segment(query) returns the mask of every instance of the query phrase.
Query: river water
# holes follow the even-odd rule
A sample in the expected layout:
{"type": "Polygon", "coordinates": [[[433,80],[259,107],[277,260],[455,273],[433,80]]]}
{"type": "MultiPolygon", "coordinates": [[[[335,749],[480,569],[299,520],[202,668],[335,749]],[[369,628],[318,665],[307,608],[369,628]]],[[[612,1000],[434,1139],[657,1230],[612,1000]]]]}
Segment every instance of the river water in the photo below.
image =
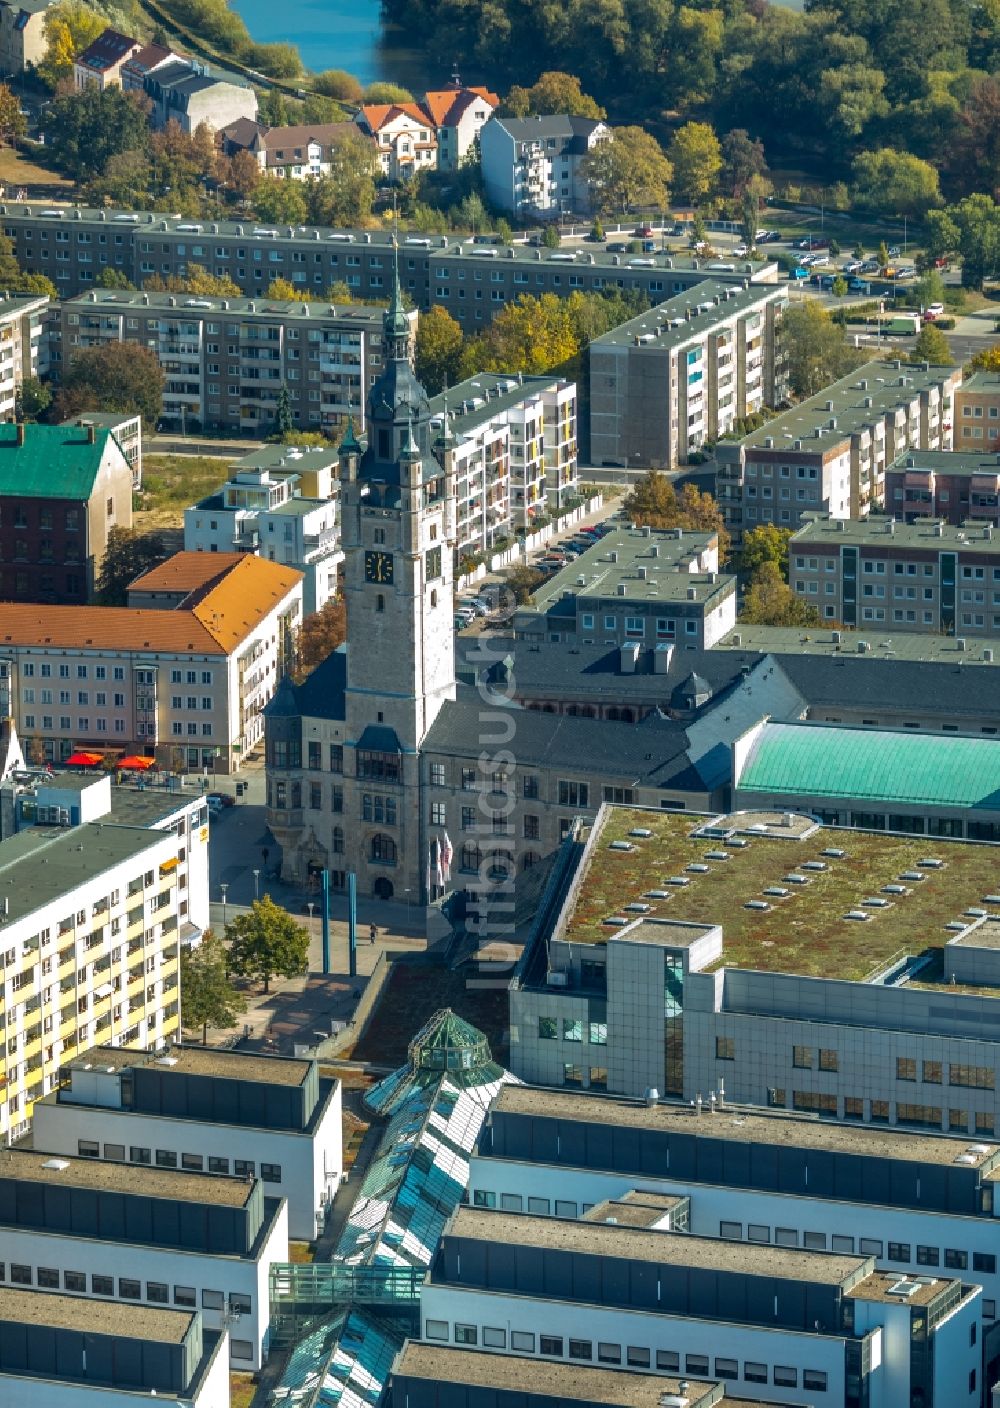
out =
{"type": "Polygon", "coordinates": [[[282,5],[272,0],[233,0],[234,7],[241,15],[256,42],[289,42],[296,46],[306,67],[311,70],[342,69],[356,76],[363,85],[384,79],[420,89],[445,82],[447,74],[427,73],[420,52],[394,44],[391,29],[383,37],[379,0],[286,0],[282,5]]]}

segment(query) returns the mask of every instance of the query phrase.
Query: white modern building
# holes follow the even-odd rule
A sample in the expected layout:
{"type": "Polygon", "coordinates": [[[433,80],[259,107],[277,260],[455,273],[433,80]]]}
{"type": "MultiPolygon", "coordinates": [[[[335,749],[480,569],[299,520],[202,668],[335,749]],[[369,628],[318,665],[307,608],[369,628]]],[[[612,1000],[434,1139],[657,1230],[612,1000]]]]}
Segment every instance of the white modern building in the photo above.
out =
{"type": "Polygon", "coordinates": [[[522,118],[492,117],[479,133],[482,176],[489,204],[520,217],[558,218],[561,214],[591,210],[591,194],[581,164],[597,142],[611,138],[611,130],[601,121],[573,116],[555,115],[522,118]]]}
{"type": "Polygon", "coordinates": [[[217,553],[250,552],[295,568],[303,574],[303,615],[320,610],[337,591],[339,566],[343,559],[336,519],[335,476],[338,453],[333,449],[274,446],[252,453],[234,465],[229,479],[222,488],[184,511],[184,551],[217,553]]]}
{"type": "Polygon", "coordinates": [[[57,1155],[137,1162],[136,1150],[154,1148],[160,1161],[170,1156],[177,1167],[200,1173],[260,1178],[267,1196],[286,1199],[289,1236],[309,1242],[319,1234],[342,1175],[341,1083],[321,1077],[314,1061],[180,1046],[155,1056],[136,1049],[101,1047],[88,1051],[63,1067],[60,1088],[34,1107],[33,1148],[57,1155]]]}

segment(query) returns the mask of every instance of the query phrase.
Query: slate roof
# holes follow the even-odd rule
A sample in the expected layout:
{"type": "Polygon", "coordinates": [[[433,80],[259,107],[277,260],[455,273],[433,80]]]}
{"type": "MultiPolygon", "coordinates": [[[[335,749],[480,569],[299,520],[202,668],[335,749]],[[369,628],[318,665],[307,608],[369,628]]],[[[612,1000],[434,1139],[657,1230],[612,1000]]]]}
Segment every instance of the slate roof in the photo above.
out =
{"type": "Polygon", "coordinates": [[[561,139],[567,148],[585,150],[586,141],[596,129],[604,125],[601,121],[566,115],[533,116],[521,119],[509,118],[500,119],[504,128],[515,141],[527,141],[552,138],[561,139]],[[576,142],[581,144],[577,149],[576,142]]]}
{"type": "Polygon", "coordinates": [[[24,498],[51,498],[85,502],[90,498],[111,434],[107,429],[96,429],[93,444],[89,441],[86,428],[29,424],[25,426],[25,444],[17,445],[17,426],[12,423],[0,424],[0,494],[24,498]]]}
{"type": "Polygon", "coordinates": [[[104,72],[125,59],[138,45],[140,41],[108,28],[81,53],[76,57],[75,62],[79,65],[95,71],[104,72]]]}
{"type": "Polygon", "coordinates": [[[780,668],[811,707],[876,708],[892,707],[904,713],[911,706],[917,718],[931,705],[936,713],[965,717],[996,714],[1000,708],[995,677],[989,668],[967,668],[960,664],[938,664],[931,670],[923,661],[888,659],[870,656],[831,657],[772,653],[780,668]]]}
{"type": "Polygon", "coordinates": [[[347,666],[346,647],[341,646],[314,668],[303,682],[296,685],[286,678],[263,710],[267,717],[290,717],[297,716],[344,721],[347,666]]]}
{"type": "Polygon", "coordinates": [[[905,804],[995,809],[1000,803],[1000,740],[800,723],[771,723],[764,726],[751,748],[738,784],[739,790],[788,796],[835,797],[905,804]]]}

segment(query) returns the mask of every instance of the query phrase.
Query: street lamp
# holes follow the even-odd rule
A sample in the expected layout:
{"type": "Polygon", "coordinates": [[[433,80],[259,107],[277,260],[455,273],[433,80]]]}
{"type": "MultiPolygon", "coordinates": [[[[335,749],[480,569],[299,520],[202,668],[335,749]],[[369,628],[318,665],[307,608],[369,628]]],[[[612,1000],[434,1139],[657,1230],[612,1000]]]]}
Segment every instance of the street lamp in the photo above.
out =
{"type": "Polygon", "coordinates": [[[257,867],[253,869],[254,887],[254,897],[256,903],[259,897],[259,883],[260,871],[257,867]]]}
{"type": "Polygon", "coordinates": [[[310,939],[313,932],[313,917],[315,905],[314,901],[307,902],[307,906],[309,917],[309,925],[310,939]]]}
{"type": "Polygon", "coordinates": [[[220,887],[223,915],[223,931],[225,931],[227,910],[226,908],[227,902],[228,883],[221,883],[220,887]]]}

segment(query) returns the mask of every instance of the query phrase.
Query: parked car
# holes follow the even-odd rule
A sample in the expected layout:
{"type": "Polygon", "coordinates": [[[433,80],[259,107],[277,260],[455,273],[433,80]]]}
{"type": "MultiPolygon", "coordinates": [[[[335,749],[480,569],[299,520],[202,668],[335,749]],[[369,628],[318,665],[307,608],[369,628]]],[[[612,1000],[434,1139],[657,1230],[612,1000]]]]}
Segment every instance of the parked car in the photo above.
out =
{"type": "Polygon", "coordinates": [[[218,803],[221,808],[229,808],[235,806],[235,797],[221,792],[212,792],[207,794],[206,799],[209,804],[218,803]]]}
{"type": "Polygon", "coordinates": [[[888,254],[890,258],[894,258],[899,256],[901,252],[899,246],[893,246],[888,249],[888,254]]]}
{"type": "Polygon", "coordinates": [[[862,267],[862,260],[852,259],[845,262],[843,266],[843,272],[846,274],[853,274],[859,271],[862,267]]]}
{"type": "Polygon", "coordinates": [[[923,312],[923,318],[925,322],[932,322],[943,315],[945,311],[943,303],[935,302],[928,305],[923,312]]]}
{"type": "Polygon", "coordinates": [[[653,227],[647,222],[636,227],[635,232],[636,237],[645,238],[651,237],[654,233],[653,227]]]}
{"type": "Polygon", "coordinates": [[[851,291],[868,293],[870,290],[870,284],[866,279],[856,276],[851,279],[849,283],[849,288],[851,291]]]}
{"type": "Polygon", "coordinates": [[[611,253],[623,254],[628,252],[629,245],[624,242],[614,242],[607,245],[607,251],[611,253]]]}

